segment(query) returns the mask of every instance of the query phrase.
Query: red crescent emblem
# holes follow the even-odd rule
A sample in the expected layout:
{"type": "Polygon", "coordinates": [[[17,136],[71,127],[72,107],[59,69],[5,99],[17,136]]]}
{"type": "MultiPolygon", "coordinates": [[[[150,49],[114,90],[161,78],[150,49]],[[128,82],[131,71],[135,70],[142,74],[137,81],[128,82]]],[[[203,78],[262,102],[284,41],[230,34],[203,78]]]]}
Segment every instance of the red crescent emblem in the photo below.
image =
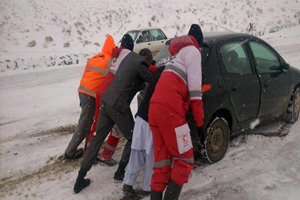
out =
{"type": "Polygon", "coordinates": [[[188,142],[186,137],[188,136],[186,135],[184,135],[183,138],[183,142],[186,143],[188,142]]]}

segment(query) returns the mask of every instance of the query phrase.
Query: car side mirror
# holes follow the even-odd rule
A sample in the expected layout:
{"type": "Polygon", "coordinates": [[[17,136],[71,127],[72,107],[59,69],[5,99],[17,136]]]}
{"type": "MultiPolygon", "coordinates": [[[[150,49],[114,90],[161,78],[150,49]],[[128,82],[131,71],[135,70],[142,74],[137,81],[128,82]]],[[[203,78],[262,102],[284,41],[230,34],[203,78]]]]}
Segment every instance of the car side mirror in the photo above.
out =
{"type": "Polygon", "coordinates": [[[289,70],[290,66],[289,64],[285,63],[283,63],[282,67],[282,71],[285,72],[287,72],[289,70]]]}

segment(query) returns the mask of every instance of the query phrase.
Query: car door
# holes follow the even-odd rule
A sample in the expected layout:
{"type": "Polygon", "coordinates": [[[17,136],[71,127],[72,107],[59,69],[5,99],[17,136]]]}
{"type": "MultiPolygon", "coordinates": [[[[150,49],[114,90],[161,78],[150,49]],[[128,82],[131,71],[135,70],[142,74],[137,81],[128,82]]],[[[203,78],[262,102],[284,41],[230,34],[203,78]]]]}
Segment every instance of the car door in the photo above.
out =
{"type": "Polygon", "coordinates": [[[152,39],[152,50],[151,50],[154,57],[163,47],[164,47],[165,43],[167,40],[167,38],[165,34],[159,29],[151,29],[150,31],[152,39]]]}
{"type": "Polygon", "coordinates": [[[149,30],[143,30],[139,32],[136,40],[134,46],[134,50],[132,50],[138,54],[141,49],[148,48],[151,52],[152,50],[152,43],[151,39],[152,41],[151,35],[149,30]],[[146,36],[143,36],[143,32],[147,33],[146,34],[146,36]]]}
{"type": "Polygon", "coordinates": [[[280,60],[280,57],[275,50],[267,44],[256,40],[257,41],[249,41],[250,46],[254,59],[255,67],[258,72],[261,84],[261,105],[259,110],[258,117],[264,116],[270,114],[274,115],[274,116],[285,113],[289,99],[288,95],[290,84],[289,72],[283,70],[280,60]]]}
{"type": "Polygon", "coordinates": [[[240,122],[253,118],[256,118],[259,109],[260,97],[260,83],[257,75],[255,72],[254,67],[251,61],[248,53],[247,48],[242,39],[236,40],[227,41],[227,42],[219,46],[219,53],[221,57],[220,61],[221,71],[224,78],[233,109],[235,113],[237,120],[240,122]]]}

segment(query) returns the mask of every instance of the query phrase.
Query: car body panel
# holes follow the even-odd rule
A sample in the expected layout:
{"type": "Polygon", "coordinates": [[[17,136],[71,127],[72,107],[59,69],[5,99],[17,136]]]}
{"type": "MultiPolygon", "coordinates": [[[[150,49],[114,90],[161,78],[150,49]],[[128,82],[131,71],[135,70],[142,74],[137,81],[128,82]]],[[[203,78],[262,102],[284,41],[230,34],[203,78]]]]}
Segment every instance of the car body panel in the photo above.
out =
{"type": "Polygon", "coordinates": [[[290,72],[291,86],[292,89],[296,89],[294,88],[298,86],[299,88],[300,86],[300,70],[294,67],[290,66],[289,71],[290,72]]]}
{"type": "Polygon", "coordinates": [[[239,122],[251,119],[252,118],[256,118],[259,109],[260,99],[260,83],[257,74],[253,72],[255,71],[248,55],[247,48],[243,42],[243,37],[238,39],[230,39],[218,45],[216,54],[220,56],[219,62],[224,80],[227,87],[227,91],[229,94],[232,106],[235,112],[236,117],[239,122]],[[235,52],[238,57],[240,58],[236,58],[245,61],[242,63],[233,63],[233,60],[228,61],[224,54],[235,52]],[[236,70],[230,70],[230,69],[236,68],[236,70]],[[227,49],[224,47],[230,47],[227,49]],[[236,65],[234,67],[231,65],[236,65]],[[229,65],[231,68],[229,69],[229,65]]]}
{"type": "Polygon", "coordinates": [[[271,114],[274,116],[282,114],[286,111],[289,100],[289,92],[291,91],[290,72],[288,71],[284,71],[282,67],[284,61],[280,55],[268,44],[262,40],[258,40],[250,39],[249,41],[250,53],[253,58],[257,73],[259,77],[261,85],[261,103],[259,112],[257,117],[261,117],[265,115],[271,114]],[[266,57],[271,57],[275,59],[270,61],[266,57]],[[265,56],[263,59],[262,56],[265,56]]]}
{"type": "MultiPolygon", "coordinates": [[[[286,62],[272,47],[260,38],[250,35],[241,33],[221,32],[204,32],[204,44],[201,49],[202,61],[202,84],[212,84],[211,89],[205,92],[202,97],[204,108],[205,117],[204,122],[204,127],[207,127],[214,116],[220,115],[226,118],[230,127],[232,135],[242,132],[250,128],[252,123],[258,120],[262,122],[276,118],[285,114],[293,90],[298,84],[300,88],[300,70],[291,67],[285,70],[283,66],[286,62]],[[252,41],[257,42],[267,48],[275,56],[277,61],[280,65],[277,71],[273,71],[269,73],[259,71],[257,61],[264,65],[264,60],[260,60],[256,57],[250,43],[252,41]],[[244,65],[238,66],[246,66],[250,69],[243,73],[230,71],[226,66],[221,50],[222,46],[234,42],[238,43],[236,50],[240,59],[239,61],[244,61],[244,65]],[[245,53],[244,57],[241,52],[245,53]]],[[[168,58],[168,44],[160,51],[154,59],[157,61],[158,65],[164,64],[168,58]]]]}

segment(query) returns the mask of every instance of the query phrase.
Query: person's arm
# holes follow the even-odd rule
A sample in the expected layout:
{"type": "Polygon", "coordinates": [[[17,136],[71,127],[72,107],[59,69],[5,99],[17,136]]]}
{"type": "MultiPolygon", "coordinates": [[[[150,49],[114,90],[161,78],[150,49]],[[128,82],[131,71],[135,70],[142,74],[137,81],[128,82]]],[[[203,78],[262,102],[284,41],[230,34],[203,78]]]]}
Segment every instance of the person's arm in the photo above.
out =
{"type": "Polygon", "coordinates": [[[149,71],[153,74],[154,74],[158,67],[155,65],[150,65],[149,67],[149,71]]]}
{"type": "Polygon", "coordinates": [[[200,51],[198,50],[194,47],[189,47],[185,55],[186,55],[184,59],[184,63],[187,68],[187,83],[189,92],[191,108],[192,108],[193,115],[196,121],[197,125],[197,127],[199,127],[203,126],[204,113],[203,108],[202,96],[201,92],[202,78],[201,57],[200,51]]]}
{"type": "Polygon", "coordinates": [[[144,63],[143,60],[140,64],[140,66],[138,68],[138,73],[142,79],[143,78],[147,83],[149,83],[152,77],[152,75],[150,71],[148,69],[149,64],[145,61],[144,63]]]}

